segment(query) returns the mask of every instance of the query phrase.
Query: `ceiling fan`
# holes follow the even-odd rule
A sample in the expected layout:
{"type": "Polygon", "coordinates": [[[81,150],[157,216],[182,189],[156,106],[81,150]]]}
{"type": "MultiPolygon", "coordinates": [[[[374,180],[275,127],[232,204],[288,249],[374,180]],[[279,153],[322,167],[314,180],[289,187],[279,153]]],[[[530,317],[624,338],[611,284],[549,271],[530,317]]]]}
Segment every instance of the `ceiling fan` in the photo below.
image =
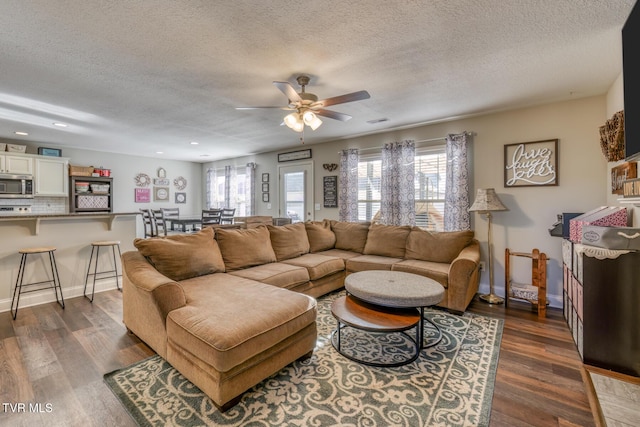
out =
{"type": "Polygon", "coordinates": [[[313,130],[315,130],[322,124],[322,120],[317,116],[322,116],[341,121],[347,121],[353,117],[349,115],[326,109],[324,107],[345,103],[362,100],[370,98],[369,93],[364,90],[324,99],[318,100],[317,95],[305,91],[305,87],[309,84],[310,77],[306,75],[299,75],[296,80],[301,87],[299,94],[289,82],[273,81],[273,85],[275,86],[287,96],[289,102],[287,106],[283,107],[272,106],[260,107],[237,107],[236,109],[240,110],[270,108],[276,108],[293,112],[284,117],[284,124],[290,128],[297,132],[303,132],[305,124],[313,130]]]}

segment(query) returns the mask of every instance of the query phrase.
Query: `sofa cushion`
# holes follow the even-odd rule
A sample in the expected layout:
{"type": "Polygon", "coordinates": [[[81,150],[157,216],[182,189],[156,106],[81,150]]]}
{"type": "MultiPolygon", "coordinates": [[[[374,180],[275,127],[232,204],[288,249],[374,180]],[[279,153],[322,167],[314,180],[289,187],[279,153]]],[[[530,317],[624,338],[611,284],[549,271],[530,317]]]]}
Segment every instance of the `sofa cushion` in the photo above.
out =
{"type": "Polygon", "coordinates": [[[300,267],[283,263],[275,262],[251,267],[230,272],[229,274],[261,282],[282,288],[291,288],[309,281],[309,275],[307,269],[300,267]]]}
{"type": "Polygon", "coordinates": [[[331,228],[331,223],[327,219],[322,221],[308,221],[304,223],[310,246],[310,252],[318,252],[334,248],[336,240],[335,235],[331,228]]]}
{"type": "Polygon", "coordinates": [[[319,255],[334,257],[337,257],[343,259],[346,263],[346,260],[359,256],[361,256],[361,254],[356,252],[339,249],[331,249],[324,251],[316,253],[319,255]]]}
{"type": "Polygon", "coordinates": [[[407,238],[411,230],[411,226],[397,226],[377,224],[375,223],[370,226],[366,242],[363,253],[366,254],[400,258],[404,258],[407,238]]]}
{"type": "Polygon", "coordinates": [[[168,339],[174,345],[196,355],[219,372],[226,372],[252,357],[261,353],[315,322],[317,313],[315,300],[305,295],[246,279],[225,274],[215,274],[192,279],[183,283],[189,304],[170,313],[167,318],[167,331],[168,339]]]}
{"type": "Polygon", "coordinates": [[[448,232],[431,232],[423,230],[417,227],[413,227],[407,239],[405,258],[444,263],[451,263],[459,254],[472,240],[475,233],[471,230],[448,232]]]}
{"type": "Polygon", "coordinates": [[[271,245],[276,256],[277,261],[281,261],[300,256],[309,252],[310,247],[304,223],[298,223],[279,226],[267,225],[270,235],[271,245]]]}
{"type": "Polygon", "coordinates": [[[400,258],[396,258],[373,255],[361,255],[346,260],[346,270],[349,272],[354,272],[372,270],[392,270],[392,265],[403,260],[400,258]]]}
{"type": "Polygon", "coordinates": [[[299,257],[283,261],[285,263],[306,268],[309,274],[309,280],[316,280],[340,271],[345,270],[345,262],[340,258],[314,254],[306,254],[299,257]]]}
{"type": "Polygon", "coordinates": [[[258,265],[276,262],[276,256],[271,245],[269,231],[266,226],[262,225],[255,228],[247,229],[217,229],[216,236],[227,271],[231,271],[258,265]]]}
{"type": "Polygon", "coordinates": [[[331,221],[331,228],[335,235],[336,239],[335,248],[350,251],[361,253],[363,252],[366,243],[370,222],[365,222],[361,223],[337,221],[331,221]]]}
{"type": "Polygon", "coordinates": [[[225,265],[218,244],[214,239],[214,229],[206,228],[196,233],[192,234],[171,235],[164,238],[150,238],[146,239],[136,238],[133,243],[138,250],[159,272],[173,280],[177,281],[212,273],[225,271],[225,265]]]}
{"type": "Polygon", "coordinates": [[[448,281],[450,264],[418,260],[404,260],[394,264],[393,263],[392,270],[418,274],[435,280],[443,286],[443,287],[448,288],[448,281]]]}

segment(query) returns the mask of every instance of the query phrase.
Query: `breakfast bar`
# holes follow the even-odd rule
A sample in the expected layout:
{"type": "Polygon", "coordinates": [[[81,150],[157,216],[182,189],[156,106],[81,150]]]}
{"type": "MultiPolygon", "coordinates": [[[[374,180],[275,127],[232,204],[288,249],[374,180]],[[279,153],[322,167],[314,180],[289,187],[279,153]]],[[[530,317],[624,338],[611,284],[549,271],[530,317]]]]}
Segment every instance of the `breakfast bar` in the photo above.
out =
{"type": "MultiPolygon", "coordinates": [[[[122,252],[133,249],[133,241],[136,236],[136,218],[139,212],[118,212],[108,213],[56,213],[46,214],[28,213],[4,214],[0,216],[0,233],[2,240],[0,247],[0,311],[9,311],[12,291],[16,282],[20,260],[19,250],[30,247],[56,247],[55,256],[62,289],[65,299],[83,295],[84,283],[91,253],[91,243],[95,241],[121,241],[122,252]]],[[[48,279],[46,272],[40,265],[43,261],[36,256],[26,264],[25,282],[35,282],[48,279]]],[[[53,293],[44,291],[25,295],[20,302],[20,308],[56,300],[53,293]]],[[[116,288],[117,283],[114,278],[96,281],[96,292],[116,288]]],[[[100,270],[109,269],[114,261],[106,254],[100,256],[99,262],[100,270]]]]}

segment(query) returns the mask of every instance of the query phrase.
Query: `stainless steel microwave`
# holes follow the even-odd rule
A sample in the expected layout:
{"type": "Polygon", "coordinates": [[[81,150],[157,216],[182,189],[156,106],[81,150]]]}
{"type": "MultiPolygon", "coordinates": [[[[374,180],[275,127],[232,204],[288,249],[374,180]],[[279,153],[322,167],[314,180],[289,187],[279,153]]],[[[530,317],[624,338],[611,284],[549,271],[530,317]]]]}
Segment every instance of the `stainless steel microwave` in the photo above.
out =
{"type": "Polygon", "coordinates": [[[34,194],[33,177],[32,175],[15,174],[0,174],[0,198],[33,198],[34,194]]]}

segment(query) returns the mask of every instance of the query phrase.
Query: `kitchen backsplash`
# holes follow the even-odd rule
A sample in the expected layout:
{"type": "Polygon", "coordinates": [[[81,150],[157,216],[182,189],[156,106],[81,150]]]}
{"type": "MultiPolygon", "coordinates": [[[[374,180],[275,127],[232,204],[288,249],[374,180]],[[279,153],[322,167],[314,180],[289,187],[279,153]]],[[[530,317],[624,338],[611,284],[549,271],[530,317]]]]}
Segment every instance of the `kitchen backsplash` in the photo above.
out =
{"type": "Polygon", "coordinates": [[[31,206],[31,214],[63,214],[68,212],[67,198],[63,197],[35,197],[31,199],[0,199],[0,206],[31,206]]]}

